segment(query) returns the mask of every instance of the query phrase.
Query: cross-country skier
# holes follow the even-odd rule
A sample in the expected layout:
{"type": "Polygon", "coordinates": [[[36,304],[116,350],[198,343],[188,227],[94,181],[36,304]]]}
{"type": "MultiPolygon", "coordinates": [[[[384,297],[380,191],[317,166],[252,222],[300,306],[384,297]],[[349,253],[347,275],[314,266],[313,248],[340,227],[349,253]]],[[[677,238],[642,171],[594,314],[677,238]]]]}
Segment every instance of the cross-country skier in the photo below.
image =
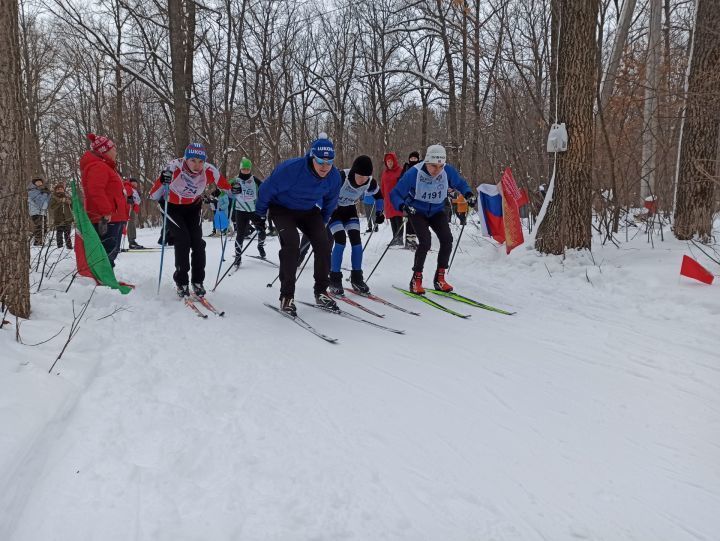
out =
{"type": "Polygon", "coordinates": [[[229,181],[232,187],[232,194],[235,200],[234,215],[236,220],[235,259],[233,264],[238,267],[241,263],[241,254],[244,240],[250,221],[258,231],[258,252],[261,258],[266,258],[266,253],[264,247],[266,236],[265,225],[255,212],[257,197],[262,181],[252,174],[252,162],[247,157],[243,157],[240,164],[240,174],[229,181]]]}
{"type": "Polygon", "coordinates": [[[363,279],[362,262],[363,254],[359,220],[356,203],[367,195],[373,196],[375,203],[375,212],[374,221],[377,225],[384,221],[383,206],[383,197],[377,180],[372,177],[373,165],[369,156],[361,155],[354,160],[351,168],[340,172],[343,181],[338,200],[338,205],[330,218],[329,229],[333,236],[334,244],[331,256],[330,291],[335,294],[344,295],[341,267],[346,242],[348,237],[351,245],[351,286],[357,291],[365,294],[369,293],[369,288],[363,279]]]}
{"type": "Polygon", "coordinates": [[[469,185],[451,165],[446,164],[446,149],[440,145],[431,145],[427,150],[424,161],[408,169],[390,194],[393,205],[404,212],[413,226],[419,241],[414,259],[413,274],[410,284],[410,291],[420,294],[426,293],[422,283],[424,263],[431,244],[430,228],[434,231],[440,242],[440,247],[437,260],[437,269],[434,276],[434,288],[443,291],[452,291],[452,286],[444,279],[452,249],[453,239],[444,205],[450,188],[463,193],[469,205],[474,205],[476,199],[469,185]]]}
{"type": "Polygon", "coordinates": [[[328,296],[330,247],[325,226],[337,204],[341,183],[340,173],[333,165],[335,154],[333,143],[328,139],[326,134],[321,133],[318,139],[313,142],[306,156],[285,161],[277,166],[268,178],[261,184],[256,205],[256,213],[264,221],[269,210],[279,234],[281,248],[279,253],[281,290],[280,295],[280,310],[293,316],[297,315],[294,301],[295,281],[300,245],[298,229],[307,236],[314,251],[314,292],[317,305],[330,310],[338,310],[335,301],[328,296]]]}
{"type": "Polygon", "coordinates": [[[214,165],[207,163],[207,154],[202,144],[192,143],[187,146],[183,158],[176,159],[168,163],[150,190],[149,198],[160,200],[168,189],[167,221],[168,231],[174,236],[175,271],[173,276],[179,297],[184,298],[190,295],[188,284],[190,271],[193,293],[202,298],[206,292],[203,285],[206,261],[205,242],[202,237],[201,219],[202,197],[206,186],[214,184],[228,193],[231,189],[230,184],[214,165]],[[192,249],[192,259],[190,255],[192,249]]]}

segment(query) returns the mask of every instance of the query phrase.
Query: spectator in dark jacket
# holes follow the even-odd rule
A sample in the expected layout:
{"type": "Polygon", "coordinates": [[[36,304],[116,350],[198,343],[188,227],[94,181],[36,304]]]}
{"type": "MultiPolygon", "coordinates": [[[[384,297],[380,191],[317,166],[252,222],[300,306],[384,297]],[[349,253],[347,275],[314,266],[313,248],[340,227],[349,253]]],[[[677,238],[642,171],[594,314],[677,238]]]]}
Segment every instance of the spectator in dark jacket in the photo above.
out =
{"type": "Polygon", "coordinates": [[[72,211],[72,204],[71,197],[66,194],[64,183],[57,183],[54,187],[49,207],[51,222],[55,230],[57,246],[59,248],[63,248],[63,240],[68,250],[73,248],[70,234],[74,219],[72,211]]]}

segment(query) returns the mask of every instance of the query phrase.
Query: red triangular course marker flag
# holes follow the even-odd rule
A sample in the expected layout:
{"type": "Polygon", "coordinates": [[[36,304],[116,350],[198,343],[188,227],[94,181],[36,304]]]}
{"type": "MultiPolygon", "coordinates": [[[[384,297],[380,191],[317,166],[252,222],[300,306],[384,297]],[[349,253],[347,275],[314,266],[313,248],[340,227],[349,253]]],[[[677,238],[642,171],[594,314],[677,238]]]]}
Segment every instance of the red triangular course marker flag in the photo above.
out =
{"type": "Polygon", "coordinates": [[[706,269],[695,260],[684,254],[681,266],[680,274],[689,278],[694,279],[707,284],[712,284],[714,279],[713,274],[706,269]]]}

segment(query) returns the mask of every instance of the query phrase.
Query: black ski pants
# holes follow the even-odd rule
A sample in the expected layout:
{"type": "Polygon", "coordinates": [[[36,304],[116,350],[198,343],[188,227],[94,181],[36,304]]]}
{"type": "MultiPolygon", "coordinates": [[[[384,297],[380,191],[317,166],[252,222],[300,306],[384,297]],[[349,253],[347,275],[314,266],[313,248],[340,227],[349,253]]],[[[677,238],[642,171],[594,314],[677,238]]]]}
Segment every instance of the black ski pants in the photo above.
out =
{"type": "Polygon", "coordinates": [[[314,294],[325,293],[329,284],[330,245],[328,239],[328,234],[319,208],[315,207],[309,210],[295,210],[273,205],[269,208],[275,226],[278,231],[281,248],[279,252],[280,265],[281,297],[294,297],[296,275],[300,250],[300,237],[298,229],[308,238],[314,253],[314,294]]]}
{"type": "Polygon", "coordinates": [[[263,247],[266,239],[266,231],[259,216],[255,212],[238,210],[236,209],[233,213],[236,219],[235,222],[236,233],[235,244],[235,256],[241,255],[244,239],[250,222],[252,222],[258,233],[257,238],[259,247],[263,247]]]}
{"type": "Polygon", "coordinates": [[[447,268],[452,249],[453,239],[447,216],[444,211],[436,213],[429,217],[422,214],[416,214],[409,217],[409,222],[412,223],[415,233],[418,239],[418,246],[415,252],[413,272],[422,272],[427,254],[431,246],[431,239],[430,228],[436,234],[440,242],[440,247],[438,255],[437,264],[437,268],[447,268]]]}
{"type": "Polygon", "coordinates": [[[205,248],[206,244],[202,237],[201,216],[202,204],[200,198],[196,202],[186,205],[168,203],[168,217],[167,221],[168,231],[174,238],[175,271],[173,277],[176,284],[181,285],[189,285],[189,272],[191,271],[192,283],[203,283],[205,277],[206,255],[205,248]]]}

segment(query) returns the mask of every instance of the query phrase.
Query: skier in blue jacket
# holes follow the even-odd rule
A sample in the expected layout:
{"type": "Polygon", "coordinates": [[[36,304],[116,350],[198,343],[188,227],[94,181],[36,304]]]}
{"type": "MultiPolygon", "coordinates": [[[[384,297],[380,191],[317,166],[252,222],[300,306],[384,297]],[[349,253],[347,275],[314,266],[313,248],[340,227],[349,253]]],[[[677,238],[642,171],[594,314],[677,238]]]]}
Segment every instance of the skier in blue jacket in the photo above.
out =
{"type": "Polygon", "coordinates": [[[427,150],[424,161],[408,169],[400,179],[390,195],[393,206],[404,212],[413,226],[418,238],[418,246],[415,254],[412,278],[410,282],[410,291],[419,294],[425,293],[422,283],[424,263],[431,244],[430,228],[434,231],[440,242],[440,247],[437,260],[437,267],[434,277],[434,288],[443,291],[452,291],[452,286],[446,282],[445,277],[452,248],[453,239],[444,205],[450,188],[462,193],[470,205],[474,205],[476,199],[470,187],[455,168],[446,163],[446,149],[440,145],[431,145],[427,150]]]}
{"type": "Polygon", "coordinates": [[[297,314],[294,300],[295,282],[300,240],[298,229],[308,237],[314,252],[314,289],[316,304],[327,310],[339,310],[334,300],[328,296],[330,251],[330,245],[325,227],[337,205],[341,183],[339,171],[333,165],[335,154],[333,143],[328,139],[326,134],[321,133],[318,139],[313,142],[306,156],[288,160],[278,165],[260,187],[255,211],[264,222],[269,209],[280,239],[280,309],[293,317],[297,314]]]}

